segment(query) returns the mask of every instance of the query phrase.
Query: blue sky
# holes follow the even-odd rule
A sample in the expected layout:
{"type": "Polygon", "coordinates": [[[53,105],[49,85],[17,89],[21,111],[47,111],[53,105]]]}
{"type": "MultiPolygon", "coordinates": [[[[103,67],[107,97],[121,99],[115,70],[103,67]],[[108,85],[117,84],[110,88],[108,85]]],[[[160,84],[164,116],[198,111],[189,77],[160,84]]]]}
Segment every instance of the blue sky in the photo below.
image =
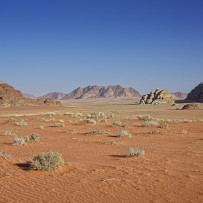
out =
{"type": "Polygon", "coordinates": [[[67,93],[80,86],[95,85],[112,85],[119,84],[126,87],[133,87],[143,94],[153,90],[158,87],[167,89],[172,92],[182,91],[187,93],[203,80],[203,0],[197,0],[17,0],[0,0],[0,80],[12,85],[23,92],[30,93],[39,96],[54,91],[58,91],[67,93]]]}

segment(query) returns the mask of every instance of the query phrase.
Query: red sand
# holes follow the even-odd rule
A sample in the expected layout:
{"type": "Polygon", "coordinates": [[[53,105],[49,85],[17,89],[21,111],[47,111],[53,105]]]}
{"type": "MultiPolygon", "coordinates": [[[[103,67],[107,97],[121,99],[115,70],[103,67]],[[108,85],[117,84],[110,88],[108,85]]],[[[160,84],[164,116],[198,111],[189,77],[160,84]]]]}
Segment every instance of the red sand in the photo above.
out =
{"type": "MultiPolygon", "coordinates": [[[[40,134],[42,140],[38,143],[31,143],[24,146],[15,146],[11,145],[14,139],[12,136],[0,136],[0,149],[5,150],[12,154],[13,158],[5,160],[0,157],[0,202],[27,203],[62,202],[103,202],[108,203],[113,202],[140,203],[151,202],[155,203],[176,202],[180,203],[203,202],[202,191],[202,156],[203,126],[202,122],[188,123],[169,123],[169,128],[163,129],[156,127],[139,127],[143,122],[136,119],[129,120],[124,118],[119,120],[129,125],[126,127],[111,126],[114,121],[119,119],[108,119],[108,123],[97,123],[96,125],[79,123],[79,118],[74,118],[57,114],[53,117],[56,121],[44,122],[42,118],[51,119],[46,115],[34,116],[11,117],[17,120],[24,119],[28,122],[28,126],[16,126],[14,122],[4,123],[9,117],[0,117],[0,134],[7,130],[13,130],[19,136],[24,136],[29,135],[34,132],[40,134]],[[41,171],[25,171],[27,162],[31,160],[33,156],[41,152],[47,152],[51,150],[61,153],[66,163],[65,167],[58,170],[54,173],[41,171]],[[126,157],[128,148],[135,145],[146,151],[145,157],[136,158],[138,157],[130,158],[126,157]],[[90,129],[100,129],[108,131],[110,134],[96,135],[92,134],[84,135],[90,129]],[[127,129],[132,134],[132,138],[116,137],[116,133],[123,129],[127,129]],[[170,135],[164,134],[144,134],[140,132],[165,131],[174,132],[170,135]],[[63,128],[53,126],[59,119],[63,119],[65,124],[63,128]],[[38,127],[43,124],[46,127],[42,130],[38,127]],[[187,130],[187,134],[182,134],[183,130],[187,130]],[[117,141],[117,144],[112,144],[112,141],[117,141]]],[[[12,110],[4,109],[1,114],[10,114],[12,110]]],[[[31,108],[28,112],[37,112],[31,108]]],[[[15,110],[19,113],[23,110],[15,110]]],[[[37,111],[42,111],[39,107],[37,111]]],[[[199,110],[196,114],[200,114],[199,110]]]]}

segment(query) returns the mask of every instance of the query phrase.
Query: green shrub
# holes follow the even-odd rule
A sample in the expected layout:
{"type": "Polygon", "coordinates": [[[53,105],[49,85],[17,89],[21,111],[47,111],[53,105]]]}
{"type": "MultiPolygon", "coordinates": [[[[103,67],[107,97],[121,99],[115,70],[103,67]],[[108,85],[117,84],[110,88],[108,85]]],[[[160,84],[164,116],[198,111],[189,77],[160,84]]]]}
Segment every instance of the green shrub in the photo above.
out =
{"type": "Polygon", "coordinates": [[[45,170],[47,171],[51,169],[55,170],[62,166],[64,166],[64,159],[63,159],[61,154],[54,152],[51,151],[46,153],[44,152],[37,154],[39,155],[34,156],[32,161],[30,165],[30,169],[33,170],[45,170]]]}

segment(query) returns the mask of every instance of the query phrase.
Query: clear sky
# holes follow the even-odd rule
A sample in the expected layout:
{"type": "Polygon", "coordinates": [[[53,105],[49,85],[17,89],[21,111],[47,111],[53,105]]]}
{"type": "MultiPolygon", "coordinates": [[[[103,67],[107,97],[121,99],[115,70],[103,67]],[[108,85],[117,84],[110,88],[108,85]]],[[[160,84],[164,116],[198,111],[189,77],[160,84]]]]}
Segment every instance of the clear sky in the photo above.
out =
{"type": "Polygon", "coordinates": [[[131,86],[143,94],[153,90],[158,87],[167,89],[172,92],[182,91],[187,93],[203,80],[203,0],[0,0],[0,79],[25,93],[31,93],[38,96],[54,91],[67,93],[80,86],[84,87],[88,85],[112,85],[119,84],[125,87],[131,86]]]}

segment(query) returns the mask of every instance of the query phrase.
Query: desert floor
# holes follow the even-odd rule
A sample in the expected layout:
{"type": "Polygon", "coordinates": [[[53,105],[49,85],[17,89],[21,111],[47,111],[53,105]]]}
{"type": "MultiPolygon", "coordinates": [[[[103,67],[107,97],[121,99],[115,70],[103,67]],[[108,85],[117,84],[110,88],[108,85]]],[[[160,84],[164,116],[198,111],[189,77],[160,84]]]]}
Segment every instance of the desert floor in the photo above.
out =
{"type": "Polygon", "coordinates": [[[199,104],[201,110],[180,110],[184,104],[178,104],[174,106],[162,105],[164,106],[138,105],[132,100],[119,101],[119,100],[106,102],[106,100],[90,101],[67,101],[64,107],[32,107],[0,108],[0,152],[11,154],[12,158],[6,159],[0,156],[0,203],[25,203],[66,202],[79,203],[89,202],[93,203],[100,202],[111,203],[115,202],[138,203],[164,203],[168,202],[187,203],[192,202],[197,203],[203,202],[202,189],[203,150],[202,146],[203,134],[203,104],[199,104]],[[61,153],[66,163],[64,167],[59,169],[55,172],[51,171],[28,171],[27,167],[33,156],[41,152],[49,152],[49,150],[61,153]],[[116,118],[108,118],[106,123],[99,123],[96,118],[97,124],[81,123],[80,119],[84,116],[77,116],[76,113],[94,113],[102,112],[107,115],[114,114],[116,118]],[[40,135],[41,139],[39,143],[31,143],[21,146],[12,145],[15,136],[3,135],[10,130],[20,137],[36,133],[40,135]],[[165,119],[157,122],[168,124],[168,128],[152,127],[142,127],[144,120],[138,120],[137,115],[149,114],[152,118],[165,119]],[[128,148],[135,145],[147,153],[142,157],[128,157],[128,148]],[[125,129],[132,133],[132,137],[117,137],[117,132],[125,129]],[[109,134],[84,134],[91,129],[104,130],[109,134]],[[23,119],[29,124],[26,126],[17,126],[16,122],[23,119]],[[61,118],[64,122],[65,127],[55,127],[61,118]],[[111,124],[115,121],[121,121],[123,126],[115,126],[111,124]],[[66,111],[73,114],[65,115],[66,111]],[[53,117],[50,112],[54,112],[53,117]],[[44,128],[40,129],[41,124],[44,128]]]}

